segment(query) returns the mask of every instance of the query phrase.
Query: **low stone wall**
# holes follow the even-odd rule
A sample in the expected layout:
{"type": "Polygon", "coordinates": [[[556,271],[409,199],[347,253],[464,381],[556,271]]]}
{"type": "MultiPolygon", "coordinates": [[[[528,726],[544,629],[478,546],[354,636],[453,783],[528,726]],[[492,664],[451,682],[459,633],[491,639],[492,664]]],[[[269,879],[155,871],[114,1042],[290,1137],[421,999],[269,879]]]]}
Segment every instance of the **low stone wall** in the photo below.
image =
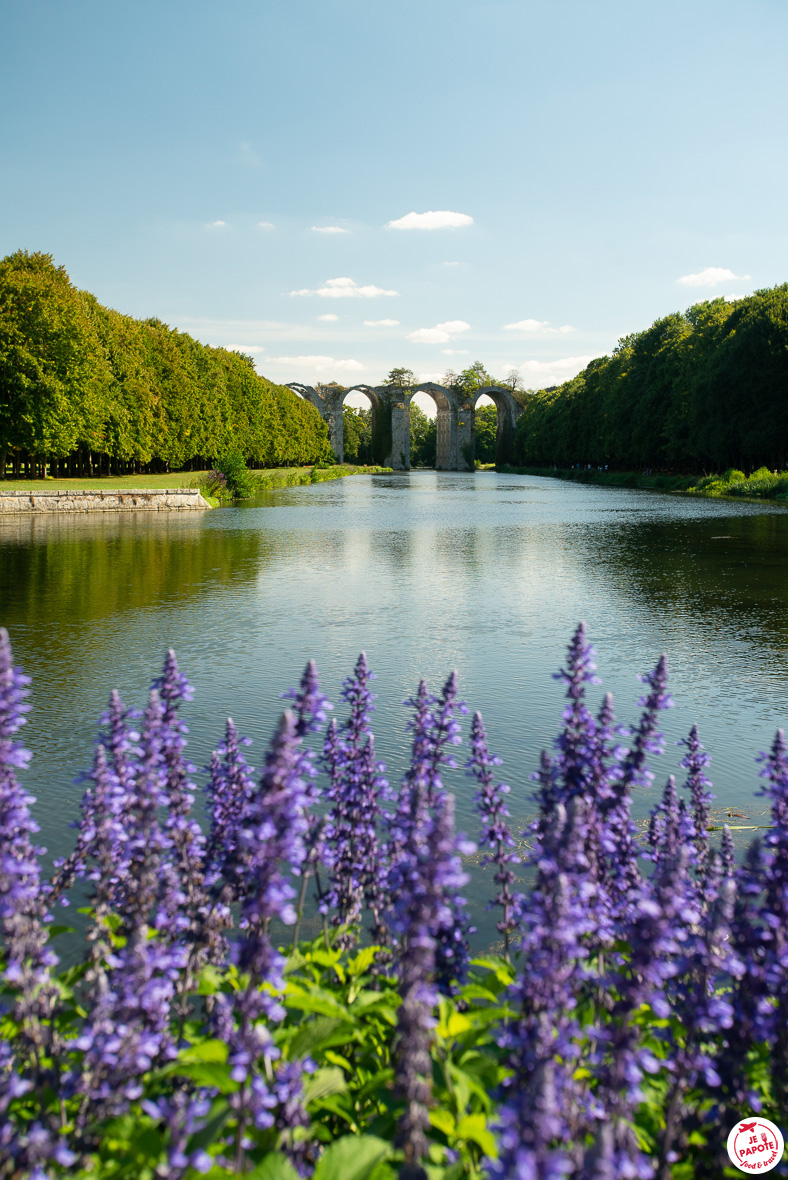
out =
{"type": "Polygon", "coordinates": [[[153,512],[179,510],[205,510],[211,508],[199,491],[193,488],[124,490],[103,491],[97,490],[71,491],[4,491],[0,484],[0,516],[21,513],[77,513],[126,510],[153,512]]]}

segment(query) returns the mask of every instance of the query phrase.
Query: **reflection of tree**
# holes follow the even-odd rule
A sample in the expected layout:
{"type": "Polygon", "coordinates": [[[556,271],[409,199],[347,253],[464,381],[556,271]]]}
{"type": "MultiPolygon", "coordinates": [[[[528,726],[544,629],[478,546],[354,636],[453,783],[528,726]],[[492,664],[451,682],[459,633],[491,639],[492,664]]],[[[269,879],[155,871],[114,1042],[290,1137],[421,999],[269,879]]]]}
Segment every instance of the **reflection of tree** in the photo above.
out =
{"type": "Polygon", "coordinates": [[[253,581],[262,565],[268,563],[270,542],[263,531],[221,529],[208,526],[201,514],[175,520],[164,514],[125,514],[77,519],[28,516],[0,522],[0,599],[3,604],[3,624],[13,633],[15,628],[50,626],[55,632],[60,623],[85,623],[167,601],[176,606],[220,591],[228,584],[253,581]]]}
{"type": "Polygon", "coordinates": [[[616,527],[608,538],[603,530],[584,533],[584,543],[593,545],[593,564],[605,574],[611,589],[646,604],[649,609],[692,620],[692,627],[722,629],[733,639],[771,650],[788,648],[788,585],[784,573],[788,556],[788,514],[778,512],[763,515],[709,516],[695,520],[638,522],[634,528],[616,527]]]}

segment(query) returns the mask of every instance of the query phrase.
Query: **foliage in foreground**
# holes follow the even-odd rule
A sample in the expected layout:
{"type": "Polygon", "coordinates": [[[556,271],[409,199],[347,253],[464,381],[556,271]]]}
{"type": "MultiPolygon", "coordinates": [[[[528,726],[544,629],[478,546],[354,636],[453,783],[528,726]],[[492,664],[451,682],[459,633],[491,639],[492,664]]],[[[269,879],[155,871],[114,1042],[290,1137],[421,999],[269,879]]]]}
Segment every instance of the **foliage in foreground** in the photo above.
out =
{"type": "Polygon", "coordinates": [[[0,1174],[6,1177],[223,1177],[242,1173],[260,1180],[390,1180],[457,1180],[486,1173],[492,1180],[718,1177],[727,1131],[743,1112],[761,1110],[785,1127],[788,1116],[788,750],[781,730],[761,762],[773,822],[764,847],[755,842],[738,870],[727,830],[719,853],[709,848],[707,759],[694,726],[684,744],[687,804],[669,778],[643,841],[630,817],[631,795],[652,780],[647,759],[660,751],[659,713],[669,705],[665,658],[646,678],[640,721],[630,730],[616,726],[609,694],[594,717],[585,698],[596,677],[583,625],[569,646],[563,727],[535,776],[538,808],[530,890],[520,896],[505,796],[478,712],[473,718],[466,770],[475,782],[482,844],[498,890],[493,902],[502,952],[470,961],[462,860],[473,847],[454,834],[453,801],[444,784],[461,739],[455,675],[435,698],[421,681],[411,702],[412,760],[398,791],[389,787],[370,732],[371,675],[363,654],[342,690],[347,719],[327,724],[318,757],[311,753],[329,710],[310,662],[275,731],[260,772],[252,771],[232,720],[207,769],[207,835],[197,822],[181,705],[192,693],[171,652],[141,714],[112,694],[88,774],[74,851],[45,881],[28,797],[17,779],[30,757],[15,737],[26,713],[27,679],[13,663],[8,635],[0,631],[0,913],[4,944],[0,1063],[0,1174]],[[80,883],[91,892],[80,962],[61,971],[51,942],[61,930],[50,913],[80,883]],[[316,939],[298,939],[309,891],[314,891],[324,930],[316,939]]]}

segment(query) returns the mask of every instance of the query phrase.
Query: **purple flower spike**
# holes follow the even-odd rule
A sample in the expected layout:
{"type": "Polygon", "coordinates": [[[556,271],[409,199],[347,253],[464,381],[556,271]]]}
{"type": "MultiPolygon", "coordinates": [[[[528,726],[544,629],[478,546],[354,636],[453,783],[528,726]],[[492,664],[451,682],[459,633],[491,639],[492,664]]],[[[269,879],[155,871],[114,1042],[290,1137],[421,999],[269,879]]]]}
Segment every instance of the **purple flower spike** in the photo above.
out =
{"type": "Polygon", "coordinates": [[[709,789],[712,785],[704,773],[706,767],[710,765],[711,760],[700,742],[697,725],[692,725],[688,738],[679,743],[687,747],[687,753],[680,763],[688,772],[684,786],[690,795],[694,828],[694,837],[696,852],[696,859],[699,875],[703,878],[709,849],[709,837],[708,826],[710,805],[715,796],[709,789]]]}
{"type": "Polygon", "coordinates": [[[224,740],[211,755],[207,790],[210,819],[210,827],[206,849],[206,874],[209,885],[215,887],[222,881],[230,887],[233,902],[239,900],[239,846],[241,824],[255,789],[253,768],[248,765],[242,751],[242,746],[251,744],[250,738],[240,737],[232,718],[227,718],[224,740]]]}
{"type": "Polygon", "coordinates": [[[362,651],[351,676],[343,683],[342,696],[350,708],[349,718],[340,729],[332,720],[324,750],[324,763],[329,773],[329,796],[332,805],[326,835],[331,861],[329,890],[324,905],[334,910],[332,922],[338,926],[354,925],[360,921],[362,904],[366,903],[372,915],[374,937],[378,941],[387,937],[382,915],[386,905],[382,859],[379,846],[378,827],[381,814],[381,796],[387,785],[384,775],[385,767],[376,760],[373,736],[369,724],[374,699],[368,684],[374,677],[362,651]]]}
{"type": "Polygon", "coordinates": [[[661,753],[663,748],[662,736],[657,729],[659,711],[672,706],[672,701],[667,691],[668,668],[666,656],[662,654],[653,672],[639,677],[649,688],[649,693],[638,702],[644,708],[640,720],[633,733],[630,748],[622,755],[619,766],[611,773],[613,793],[603,806],[605,825],[604,845],[608,886],[614,911],[623,915],[631,899],[635,899],[640,883],[640,873],[637,861],[639,842],[637,830],[631,818],[631,791],[636,786],[649,786],[654,776],[648,767],[647,755],[661,753]]]}
{"type": "Polygon", "coordinates": [[[521,862],[511,851],[515,844],[506,821],[510,814],[505,800],[510,788],[502,782],[494,783],[493,767],[501,764],[501,760],[490,753],[481,713],[475,712],[471,727],[471,757],[467,763],[468,773],[478,781],[479,789],[475,796],[475,802],[482,821],[481,843],[491,850],[483,861],[483,865],[494,864],[496,868],[494,880],[499,890],[492,904],[501,906],[502,916],[496,925],[504,940],[505,956],[509,957],[511,936],[517,925],[516,913],[517,899],[511,888],[516,878],[512,866],[521,862]]]}
{"type": "Polygon", "coordinates": [[[178,713],[181,703],[189,701],[193,695],[193,688],[179,669],[174,651],[170,648],[165,658],[162,676],[154,682],[153,689],[158,692],[163,706],[161,730],[161,758],[164,775],[163,789],[166,800],[167,813],[164,827],[169,846],[162,868],[162,884],[157,927],[163,931],[166,927],[172,936],[183,934],[190,943],[196,943],[207,903],[204,879],[205,839],[198,823],[191,815],[196,788],[189,778],[195,769],[184,758],[188,730],[178,713]]]}
{"type": "MultiPolygon", "coordinates": [[[[427,1153],[428,1108],[431,1098],[431,1072],[430,1049],[433,1012],[438,996],[435,980],[437,943],[441,932],[451,926],[453,918],[450,902],[468,878],[462,869],[458,854],[458,843],[453,830],[453,798],[444,794],[436,806],[434,816],[420,825],[412,824],[408,830],[408,841],[400,858],[391,871],[393,907],[391,921],[398,938],[398,966],[401,998],[395,1041],[395,1082],[399,1095],[405,1100],[405,1110],[399,1125],[399,1142],[404,1151],[406,1169],[417,1170],[427,1153]]],[[[416,795],[420,787],[415,783],[411,791],[416,795]]]]}

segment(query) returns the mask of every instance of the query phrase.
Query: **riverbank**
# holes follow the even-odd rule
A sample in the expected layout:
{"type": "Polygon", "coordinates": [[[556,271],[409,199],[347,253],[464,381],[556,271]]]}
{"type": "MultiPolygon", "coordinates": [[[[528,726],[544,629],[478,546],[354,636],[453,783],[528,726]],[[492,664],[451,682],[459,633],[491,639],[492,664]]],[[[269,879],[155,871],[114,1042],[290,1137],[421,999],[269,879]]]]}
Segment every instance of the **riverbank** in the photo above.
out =
{"type": "MultiPolygon", "coordinates": [[[[367,466],[347,464],[336,464],[328,467],[315,466],[257,470],[249,470],[248,474],[252,488],[252,497],[265,492],[285,487],[309,485],[359,474],[382,474],[392,472],[391,468],[379,466],[367,466]]],[[[216,472],[200,473],[195,483],[211,506],[227,505],[235,502],[233,495],[222,478],[217,478],[216,472]]]]}
{"type": "Polygon", "coordinates": [[[495,469],[504,474],[535,475],[597,485],[684,493],[708,497],[728,497],[788,501],[788,472],[775,474],[764,467],[747,476],[742,471],[730,470],[722,475],[686,475],[667,473],[644,474],[635,472],[603,471],[596,469],[541,467],[518,467],[502,465],[495,469]]]}
{"type": "Polygon", "coordinates": [[[158,512],[165,511],[208,511],[211,506],[197,488],[140,489],[42,490],[5,490],[0,485],[0,517],[22,514],[76,514],[112,511],[158,512]]]}
{"type": "MultiPolygon", "coordinates": [[[[153,475],[104,476],[91,479],[83,477],[66,479],[8,480],[0,481],[0,497],[16,493],[27,495],[61,492],[99,497],[119,492],[134,491],[192,489],[201,492],[211,506],[218,506],[221,498],[205,494],[211,471],[184,471],[153,475]]],[[[376,474],[389,472],[391,468],[342,464],[324,468],[309,466],[256,470],[250,471],[257,493],[288,486],[298,486],[330,480],[356,474],[376,474]]]]}

